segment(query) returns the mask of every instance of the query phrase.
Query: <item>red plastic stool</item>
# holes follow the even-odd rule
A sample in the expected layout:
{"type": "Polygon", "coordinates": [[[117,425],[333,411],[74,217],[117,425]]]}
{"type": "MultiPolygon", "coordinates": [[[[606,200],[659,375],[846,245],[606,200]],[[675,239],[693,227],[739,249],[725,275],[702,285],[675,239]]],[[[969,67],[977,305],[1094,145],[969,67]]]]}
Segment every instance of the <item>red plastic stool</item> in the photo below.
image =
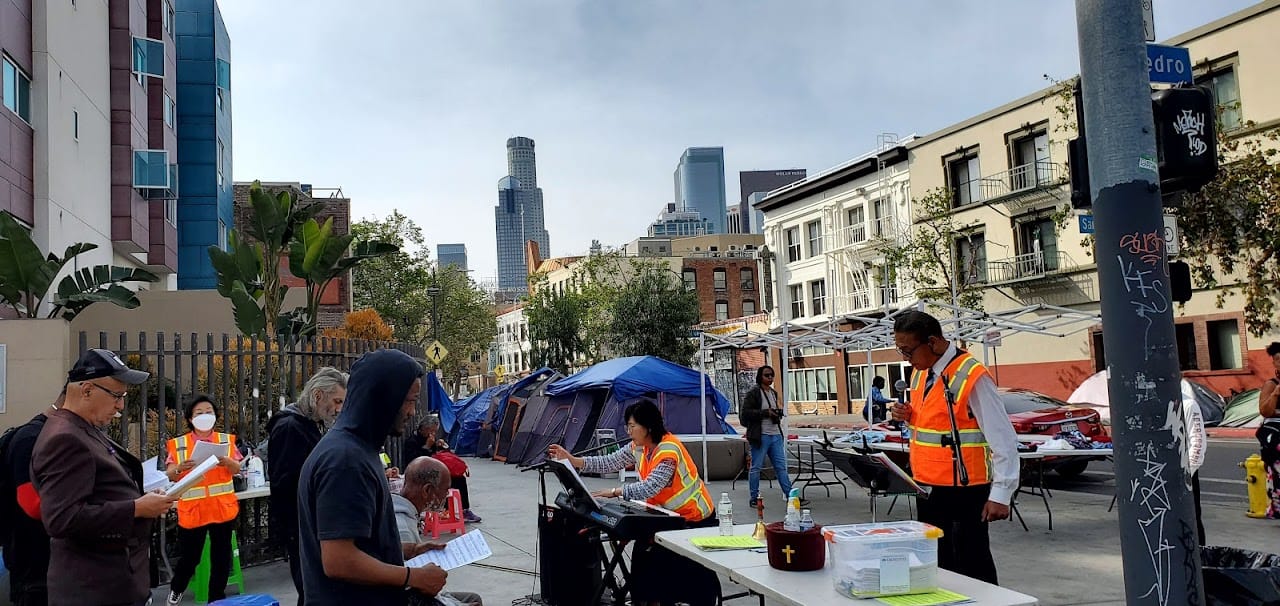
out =
{"type": "Polygon", "coordinates": [[[448,494],[446,510],[442,512],[427,512],[425,517],[424,528],[430,532],[433,539],[438,539],[443,532],[461,534],[465,533],[465,524],[460,492],[456,489],[450,489],[448,494]]]}

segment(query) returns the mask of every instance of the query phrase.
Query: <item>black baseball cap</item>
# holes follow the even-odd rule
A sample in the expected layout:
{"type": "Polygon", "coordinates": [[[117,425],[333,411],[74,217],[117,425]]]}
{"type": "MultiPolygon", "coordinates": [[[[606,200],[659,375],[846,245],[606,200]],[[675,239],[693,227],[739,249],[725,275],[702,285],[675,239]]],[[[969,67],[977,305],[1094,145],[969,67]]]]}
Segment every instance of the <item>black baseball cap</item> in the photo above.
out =
{"type": "Polygon", "coordinates": [[[94,379],[110,377],[130,385],[136,385],[144,382],[149,378],[150,373],[129,368],[114,352],[104,349],[90,349],[85,351],[77,361],[68,374],[68,383],[80,382],[94,379]]]}

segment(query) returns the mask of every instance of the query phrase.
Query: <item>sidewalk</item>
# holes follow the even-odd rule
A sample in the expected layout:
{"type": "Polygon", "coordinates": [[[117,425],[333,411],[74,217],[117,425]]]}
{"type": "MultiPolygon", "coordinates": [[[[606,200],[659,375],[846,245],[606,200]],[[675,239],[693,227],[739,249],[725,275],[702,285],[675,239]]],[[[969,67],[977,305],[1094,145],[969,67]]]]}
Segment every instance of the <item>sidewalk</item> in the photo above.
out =
{"type": "MultiPolygon", "coordinates": [[[[1123,605],[1122,575],[1116,512],[1108,513],[1109,496],[1053,491],[1054,534],[1047,533],[1047,519],[1040,498],[1020,495],[1018,505],[1031,531],[1026,533],[1015,521],[995,524],[990,531],[1002,585],[1038,597],[1045,606],[1123,605]]],[[[490,461],[466,459],[472,470],[471,491],[474,509],[485,521],[469,527],[483,530],[495,555],[479,565],[465,567],[450,574],[447,589],[479,592],[488,606],[504,606],[539,590],[533,572],[536,565],[536,506],[539,498],[537,472],[520,473],[516,467],[490,461]]],[[[1275,552],[1277,521],[1246,519],[1243,493],[1238,504],[1227,506],[1205,503],[1204,513],[1209,543],[1275,552]]],[[[806,491],[815,517],[822,525],[870,522],[869,503],[863,491],[847,483],[849,499],[842,498],[838,486],[829,498],[821,489],[806,491]]],[[[278,562],[245,570],[247,592],[273,594],[283,605],[292,606],[297,602],[285,563],[278,562]]],[[[741,480],[734,490],[727,481],[709,483],[715,501],[721,492],[729,492],[740,512],[738,521],[746,521],[747,483],[741,480]]],[[[616,480],[586,478],[591,487],[616,486],[616,480]]],[[[893,519],[904,519],[909,515],[904,501],[893,510],[893,519]]],[[[761,490],[780,505],[782,496],[766,484],[761,490]]],[[[832,593],[832,604],[847,603],[832,593]]],[[[777,518],[777,509],[766,513],[766,518],[777,518]]],[[[732,603],[748,605],[756,602],[740,600],[732,603]]],[[[726,592],[736,587],[725,582],[726,592]]],[[[163,586],[155,594],[162,596],[163,586]]]]}

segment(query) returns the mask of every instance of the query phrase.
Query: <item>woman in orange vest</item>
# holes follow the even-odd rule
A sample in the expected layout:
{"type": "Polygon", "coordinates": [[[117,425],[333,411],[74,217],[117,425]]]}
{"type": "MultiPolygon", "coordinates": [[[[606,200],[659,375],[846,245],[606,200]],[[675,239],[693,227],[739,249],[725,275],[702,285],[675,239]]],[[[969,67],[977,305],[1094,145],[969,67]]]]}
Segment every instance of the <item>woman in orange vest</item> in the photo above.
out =
{"type": "Polygon", "coordinates": [[[167,442],[168,453],[166,474],[171,481],[178,481],[200,462],[190,459],[198,442],[213,443],[225,448],[217,456],[219,464],[205,474],[196,485],[183,494],[177,504],[180,558],[171,581],[167,604],[173,606],[179,604],[201,558],[207,535],[210,547],[210,570],[208,600],[212,602],[224,598],[231,564],[232,549],[231,540],[239,508],[232,477],[240,471],[242,457],[237,448],[234,435],[212,431],[217,419],[217,408],[209,396],[197,395],[185,408],[185,417],[192,431],[167,442]]]}
{"type": "MultiPolygon", "coordinates": [[[[627,407],[623,413],[631,446],[605,456],[575,457],[558,445],[552,445],[547,453],[551,458],[568,460],[574,467],[587,473],[612,473],[634,465],[642,481],[592,493],[597,497],[639,500],[676,512],[685,519],[688,527],[706,527],[717,525],[713,501],[682,443],[666,430],[658,407],[652,401],[642,400],[627,407]]],[[[637,542],[633,549],[631,584],[634,603],[655,605],[665,603],[684,602],[692,606],[713,605],[720,597],[720,585],[715,573],[691,560],[675,554],[649,540],[637,542]]]]}

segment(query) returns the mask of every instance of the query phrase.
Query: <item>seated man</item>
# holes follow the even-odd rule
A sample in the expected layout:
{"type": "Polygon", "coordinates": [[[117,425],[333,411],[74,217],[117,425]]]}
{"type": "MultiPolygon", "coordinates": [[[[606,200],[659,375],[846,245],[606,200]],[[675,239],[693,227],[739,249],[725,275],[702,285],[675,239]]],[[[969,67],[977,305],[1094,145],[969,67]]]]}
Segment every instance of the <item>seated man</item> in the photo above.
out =
{"type": "MultiPolygon", "coordinates": [[[[424,542],[422,534],[422,513],[428,510],[438,512],[445,510],[451,477],[447,467],[436,459],[423,456],[409,462],[404,471],[404,485],[400,494],[392,493],[396,522],[406,560],[432,549],[442,549],[446,546],[440,543],[424,542]]],[[[483,606],[479,594],[458,592],[442,592],[435,598],[446,606],[483,606]]]]}

